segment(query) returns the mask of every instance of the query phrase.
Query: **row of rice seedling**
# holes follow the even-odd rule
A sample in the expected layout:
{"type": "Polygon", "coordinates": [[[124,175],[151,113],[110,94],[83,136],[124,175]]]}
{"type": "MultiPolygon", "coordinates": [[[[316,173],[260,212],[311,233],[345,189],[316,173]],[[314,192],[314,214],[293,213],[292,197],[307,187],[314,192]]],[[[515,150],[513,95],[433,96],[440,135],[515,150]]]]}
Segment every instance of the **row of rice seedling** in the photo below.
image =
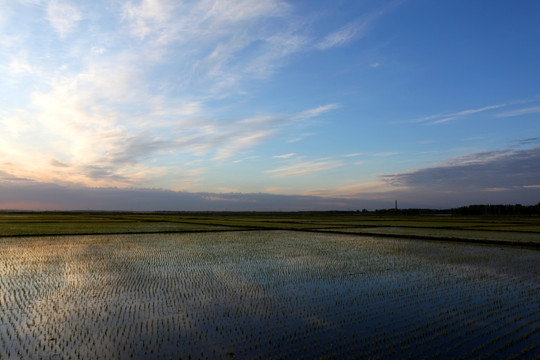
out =
{"type": "Polygon", "coordinates": [[[466,245],[454,245],[341,235],[282,232],[256,232],[65,237],[3,239],[0,250],[0,358],[138,358],[225,358],[372,357],[468,357],[494,353],[509,357],[534,354],[539,351],[533,345],[539,342],[540,254],[535,250],[466,245]]]}

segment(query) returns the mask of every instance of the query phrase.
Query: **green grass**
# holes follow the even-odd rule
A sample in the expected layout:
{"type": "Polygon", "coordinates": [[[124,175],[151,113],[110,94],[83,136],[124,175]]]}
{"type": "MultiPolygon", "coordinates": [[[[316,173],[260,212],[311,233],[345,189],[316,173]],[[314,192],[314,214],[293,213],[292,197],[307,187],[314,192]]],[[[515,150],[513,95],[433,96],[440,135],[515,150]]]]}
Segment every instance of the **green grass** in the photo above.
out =
{"type": "Polygon", "coordinates": [[[521,231],[517,232],[507,231],[479,230],[473,230],[453,229],[400,227],[394,227],[353,228],[338,229],[339,232],[348,233],[356,233],[376,235],[382,235],[406,237],[416,238],[420,237],[428,238],[449,239],[456,239],[485,240],[504,243],[509,241],[536,244],[540,246],[540,234],[533,232],[525,232],[521,231]]]}

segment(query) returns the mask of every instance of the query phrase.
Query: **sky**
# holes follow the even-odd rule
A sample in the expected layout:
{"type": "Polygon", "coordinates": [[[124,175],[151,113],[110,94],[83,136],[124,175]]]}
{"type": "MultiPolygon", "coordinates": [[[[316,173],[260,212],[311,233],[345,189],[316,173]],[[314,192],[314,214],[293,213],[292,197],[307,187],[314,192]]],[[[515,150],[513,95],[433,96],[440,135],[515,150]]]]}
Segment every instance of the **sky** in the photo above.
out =
{"type": "Polygon", "coordinates": [[[75,210],[343,210],[392,208],[396,199],[400,207],[448,208],[473,204],[537,204],[540,200],[540,5],[537,0],[393,0],[282,1],[278,0],[0,0],[0,209],[75,210]]]}

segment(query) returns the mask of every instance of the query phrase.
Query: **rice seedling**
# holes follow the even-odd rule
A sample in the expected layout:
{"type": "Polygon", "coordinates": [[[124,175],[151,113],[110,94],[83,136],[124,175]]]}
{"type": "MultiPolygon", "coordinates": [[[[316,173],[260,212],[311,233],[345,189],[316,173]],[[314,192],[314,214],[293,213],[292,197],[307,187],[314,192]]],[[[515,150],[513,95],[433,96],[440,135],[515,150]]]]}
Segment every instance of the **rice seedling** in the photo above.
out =
{"type": "Polygon", "coordinates": [[[67,358],[77,359],[92,358],[114,359],[145,358],[248,358],[447,357],[465,358],[494,355],[505,357],[537,356],[540,339],[540,317],[538,313],[540,294],[540,252],[532,249],[410,241],[399,239],[277,231],[208,233],[4,238],[0,245],[0,359],[67,358]]]}

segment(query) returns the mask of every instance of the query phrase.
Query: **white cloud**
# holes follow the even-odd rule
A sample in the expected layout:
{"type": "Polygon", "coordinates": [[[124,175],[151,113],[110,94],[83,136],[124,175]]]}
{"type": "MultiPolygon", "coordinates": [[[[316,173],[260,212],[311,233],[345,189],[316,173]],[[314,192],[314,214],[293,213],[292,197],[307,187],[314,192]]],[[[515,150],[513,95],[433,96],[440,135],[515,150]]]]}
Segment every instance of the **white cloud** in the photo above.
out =
{"type": "Polygon", "coordinates": [[[24,113],[20,112],[20,114],[16,114],[0,116],[0,124],[3,132],[7,133],[11,139],[19,138],[26,132],[31,128],[31,122],[24,113]]]}
{"type": "MultiPolygon", "coordinates": [[[[136,58],[119,55],[115,61],[103,63],[93,62],[85,71],[69,76],[47,78],[47,86],[32,92],[30,108],[21,112],[19,116],[6,118],[10,125],[3,127],[11,137],[0,136],[0,152],[5,151],[11,164],[10,173],[17,176],[48,182],[78,183],[93,186],[134,186],[164,184],[156,174],[167,176],[167,157],[183,154],[189,158],[209,155],[212,160],[222,160],[251,150],[299,121],[315,117],[334,108],[336,105],[325,105],[296,114],[260,116],[223,121],[204,114],[206,110],[204,103],[199,101],[184,101],[168,97],[164,94],[151,92],[151,88],[141,83],[143,77],[136,58]],[[35,166],[35,159],[24,154],[40,153],[39,166],[35,166]],[[25,144],[17,143],[16,137],[25,137],[25,144]],[[156,159],[157,163],[150,163],[148,159],[156,159]],[[69,165],[60,168],[59,163],[69,165]]],[[[189,178],[183,178],[181,182],[194,181],[204,173],[187,171],[189,178]]]]}
{"type": "Polygon", "coordinates": [[[83,72],[70,76],[53,76],[45,81],[48,86],[33,91],[28,109],[19,111],[19,116],[3,117],[2,121],[8,121],[9,126],[4,126],[10,136],[0,141],[0,152],[6,150],[6,160],[14,164],[11,173],[41,181],[54,181],[80,183],[92,186],[106,185],[113,186],[128,186],[147,183],[150,177],[159,182],[157,175],[167,173],[158,165],[143,165],[144,159],[174,149],[174,136],[178,134],[170,128],[181,119],[199,113],[200,102],[185,102],[150,93],[146,87],[141,85],[140,70],[119,61],[104,65],[94,64],[83,72]],[[71,166],[60,169],[49,161],[50,157],[71,166]],[[165,138],[151,129],[168,129],[169,133],[165,138]],[[25,137],[25,143],[15,141],[17,137],[25,137]],[[34,155],[29,157],[24,154],[39,154],[40,160],[34,155]]]}
{"type": "Polygon", "coordinates": [[[374,181],[376,182],[354,183],[350,185],[337,186],[330,188],[315,189],[302,192],[301,195],[310,196],[333,197],[337,198],[352,199],[360,197],[364,199],[373,199],[386,198],[388,195],[384,193],[388,191],[392,188],[383,181],[374,181]]]}
{"type": "Polygon", "coordinates": [[[166,24],[173,14],[174,4],[172,1],[166,0],[142,0],[139,5],[135,5],[131,2],[126,3],[123,8],[123,16],[130,21],[130,27],[133,34],[142,39],[150,33],[162,30],[166,27],[166,24]]]}
{"type": "Polygon", "coordinates": [[[339,161],[319,160],[311,161],[298,163],[291,165],[278,168],[271,170],[264,171],[264,173],[272,174],[272,176],[277,177],[285,177],[307,175],[315,172],[319,172],[329,170],[338,167],[343,166],[343,163],[339,161]]]}
{"type": "Polygon", "coordinates": [[[82,19],[82,15],[80,11],[74,5],[67,3],[51,0],[47,5],[47,19],[51,25],[61,37],[66,37],[70,33],[75,30],[78,22],[82,19]]]}
{"type": "Polygon", "coordinates": [[[16,73],[14,74],[22,73],[26,73],[30,74],[34,73],[34,71],[30,64],[27,61],[25,57],[16,57],[11,59],[9,66],[10,73],[16,73]]]}
{"type": "MultiPolygon", "coordinates": [[[[4,26],[7,24],[8,20],[8,15],[6,10],[5,10],[1,12],[0,13],[0,31],[3,30],[4,26]]],[[[7,4],[0,3],[0,5],[4,6],[7,4]]]]}
{"type": "Polygon", "coordinates": [[[495,188],[490,188],[482,189],[482,191],[491,192],[499,192],[512,190],[512,188],[511,187],[507,188],[499,187],[493,187],[495,188]]]}
{"type": "Polygon", "coordinates": [[[91,49],[92,53],[98,55],[104,54],[106,50],[105,48],[97,46],[93,46],[91,49]]]}
{"type": "Polygon", "coordinates": [[[535,107],[530,107],[509,111],[502,113],[496,115],[496,117],[514,117],[523,115],[540,113],[540,106],[533,106],[535,107]]]}
{"type": "Polygon", "coordinates": [[[129,2],[122,9],[124,23],[132,35],[138,38],[141,51],[158,63],[165,63],[178,70],[178,78],[180,82],[175,86],[192,91],[204,88],[204,92],[214,97],[226,97],[243,92],[240,87],[245,80],[265,78],[282,66],[290,55],[308,49],[307,36],[303,34],[304,30],[290,16],[288,3],[276,0],[211,0],[188,2],[165,0],[145,0],[139,3],[129,2]]]}
{"type": "Polygon", "coordinates": [[[263,78],[268,76],[273,73],[276,69],[280,67],[288,56],[297,52],[304,50],[308,42],[304,36],[296,34],[292,32],[284,32],[268,37],[263,51],[255,56],[253,60],[245,69],[246,74],[248,74],[256,78],[263,78]]]}
{"type": "Polygon", "coordinates": [[[295,143],[303,140],[304,138],[315,135],[315,133],[309,132],[307,133],[302,133],[298,136],[294,138],[287,140],[288,143],[295,143]]]}
{"type": "Polygon", "coordinates": [[[242,134],[230,136],[226,144],[224,144],[217,149],[216,155],[213,160],[219,160],[231,157],[235,155],[240,151],[250,149],[258,145],[267,138],[271,136],[275,132],[270,130],[260,130],[253,133],[246,132],[242,134]]]}
{"type": "Polygon", "coordinates": [[[212,18],[219,22],[238,23],[236,22],[259,18],[262,16],[274,16],[283,15],[289,10],[289,6],[286,2],[271,0],[218,0],[216,1],[205,1],[210,5],[206,15],[207,18],[212,18]]]}
{"type": "MultiPolygon", "coordinates": [[[[193,2],[187,2],[167,0],[144,0],[137,4],[129,2],[123,6],[123,18],[128,22],[131,32],[140,39],[152,37],[162,45],[174,41],[181,43],[199,42],[199,44],[236,35],[242,35],[246,28],[260,19],[283,16],[287,13],[289,7],[285,2],[270,0],[208,0],[193,2]]],[[[260,26],[251,35],[257,36],[260,26]]]]}
{"type": "Polygon", "coordinates": [[[399,154],[398,152],[383,152],[379,153],[373,154],[373,156],[378,157],[388,157],[393,156],[399,154]]]}
{"type": "Polygon", "coordinates": [[[321,50],[325,50],[337,47],[343,46],[359,38],[365,37],[368,33],[376,20],[390,10],[398,5],[398,2],[393,2],[378,11],[374,11],[364,16],[346,24],[337,30],[325,36],[319,43],[315,45],[315,48],[321,50]]]}
{"type": "Polygon", "coordinates": [[[215,151],[214,159],[219,160],[231,157],[241,152],[247,151],[259,145],[268,139],[281,133],[300,120],[316,117],[337,107],[332,104],[307,110],[297,114],[287,115],[273,115],[248,118],[239,120],[225,124],[214,123],[207,127],[203,133],[196,131],[192,135],[197,144],[198,150],[204,153],[215,151]]]}
{"type": "Polygon", "coordinates": [[[344,45],[359,37],[365,36],[371,22],[371,19],[360,19],[353,22],[348,23],[336,31],[325,36],[320,43],[316,45],[316,49],[325,50],[335,47],[339,47],[344,45]]]}
{"type": "MultiPolygon", "coordinates": [[[[221,101],[222,97],[243,92],[245,81],[267,77],[282,66],[292,54],[313,49],[312,37],[286,2],[277,0],[208,0],[188,2],[172,0],[135,0],[127,2],[112,2],[102,11],[92,6],[86,13],[85,2],[28,0],[24,11],[44,18],[28,18],[28,24],[9,34],[15,39],[8,47],[2,40],[2,48],[17,47],[0,65],[14,79],[9,79],[23,93],[24,105],[16,105],[2,113],[0,137],[1,167],[15,176],[39,181],[84,184],[90,186],[159,186],[175,188],[199,182],[205,172],[191,168],[204,169],[208,163],[251,152],[258,146],[279,135],[295,137],[292,142],[314,134],[307,132],[298,135],[295,131],[312,125],[310,120],[339,108],[339,104],[327,104],[292,113],[259,115],[267,110],[253,110],[257,115],[230,115],[226,109],[211,109],[211,103],[221,101]],[[39,30],[49,42],[45,47],[34,46],[34,36],[39,30]],[[174,185],[171,175],[177,166],[183,174],[174,185]]],[[[277,176],[293,173],[305,174],[343,165],[338,162],[320,160],[271,173],[277,176]]],[[[282,159],[294,158],[292,154],[283,154],[282,159]]]]}
{"type": "Polygon", "coordinates": [[[290,158],[296,156],[294,155],[298,155],[295,153],[287,153],[289,154],[285,154],[273,156],[273,158],[284,159],[290,158]]]}
{"type": "Polygon", "coordinates": [[[295,116],[295,119],[307,119],[311,118],[316,117],[329,111],[339,108],[341,106],[338,104],[328,104],[326,105],[317,107],[317,108],[310,109],[303,112],[295,116]]]}
{"type": "Polygon", "coordinates": [[[484,112],[501,108],[507,106],[507,104],[495,104],[497,105],[492,105],[474,109],[470,109],[464,110],[457,112],[445,114],[441,114],[431,115],[410,121],[413,123],[422,123],[426,122],[432,125],[445,123],[454,120],[461,118],[478,113],[484,112]]]}

